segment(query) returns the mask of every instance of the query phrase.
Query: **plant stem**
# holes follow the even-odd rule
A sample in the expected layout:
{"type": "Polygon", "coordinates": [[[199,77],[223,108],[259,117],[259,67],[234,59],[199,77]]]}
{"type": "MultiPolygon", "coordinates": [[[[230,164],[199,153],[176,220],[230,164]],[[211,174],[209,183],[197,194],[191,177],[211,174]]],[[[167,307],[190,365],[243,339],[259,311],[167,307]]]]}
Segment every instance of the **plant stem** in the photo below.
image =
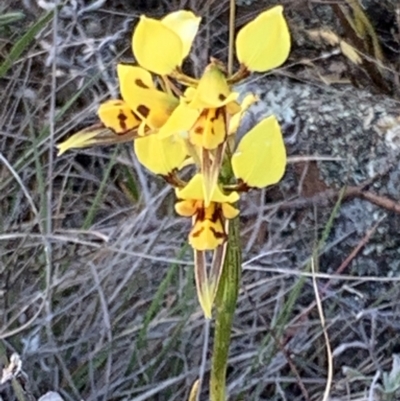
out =
{"type": "Polygon", "coordinates": [[[241,249],[239,233],[239,219],[238,217],[230,221],[227,252],[215,302],[215,327],[210,384],[210,397],[211,401],[226,401],[226,374],[228,362],[229,350],[231,331],[238,295],[241,272],[241,249]]]}

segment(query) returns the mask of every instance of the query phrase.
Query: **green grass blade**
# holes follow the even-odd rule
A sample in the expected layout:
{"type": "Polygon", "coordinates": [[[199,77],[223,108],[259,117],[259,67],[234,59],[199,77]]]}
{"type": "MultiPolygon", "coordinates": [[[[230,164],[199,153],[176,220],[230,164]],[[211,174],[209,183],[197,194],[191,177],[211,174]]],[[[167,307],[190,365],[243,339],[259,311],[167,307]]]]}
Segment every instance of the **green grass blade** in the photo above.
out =
{"type": "Polygon", "coordinates": [[[0,28],[14,23],[25,18],[25,15],[21,12],[11,12],[1,15],[0,16],[0,28]]]}
{"type": "Polygon", "coordinates": [[[140,196],[140,192],[136,181],[133,174],[129,168],[123,165],[122,169],[124,178],[126,179],[125,186],[130,195],[134,201],[138,201],[140,196]]]}
{"type": "Polygon", "coordinates": [[[104,191],[109,180],[112,168],[114,167],[117,156],[120,150],[120,146],[116,146],[116,147],[109,161],[104,174],[102,181],[91,206],[82,225],[82,229],[85,230],[89,229],[93,222],[96,213],[101,202],[104,191]]]}
{"type": "Polygon", "coordinates": [[[7,57],[4,62],[0,63],[0,78],[2,78],[17,60],[20,56],[28,47],[35,37],[46,24],[51,21],[53,15],[53,11],[47,13],[30,27],[22,37],[15,43],[7,57]]]}
{"type": "MultiPolygon", "coordinates": [[[[33,155],[35,167],[34,171],[36,176],[37,190],[40,195],[40,219],[43,225],[45,221],[47,214],[47,203],[45,175],[44,170],[38,150],[38,140],[35,136],[35,130],[33,126],[32,119],[29,119],[29,134],[31,138],[32,142],[33,155]]],[[[23,101],[26,115],[31,115],[28,105],[23,101]]]]}

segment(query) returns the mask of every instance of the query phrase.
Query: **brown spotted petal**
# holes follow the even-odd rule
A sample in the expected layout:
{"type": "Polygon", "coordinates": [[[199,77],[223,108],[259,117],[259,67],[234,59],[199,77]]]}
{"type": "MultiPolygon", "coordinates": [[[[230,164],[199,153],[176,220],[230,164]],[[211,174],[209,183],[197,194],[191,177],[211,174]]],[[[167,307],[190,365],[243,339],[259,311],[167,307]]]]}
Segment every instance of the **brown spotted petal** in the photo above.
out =
{"type": "Polygon", "coordinates": [[[129,65],[124,65],[120,64],[118,67],[118,74],[119,78],[121,95],[124,100],[135,114],[139,116],[151,130],[157,130],[163,126],[179,103],[179,100],[172,95],[156,89],[152,81],[151,73],[141,68],[129,65]]]}
{"type": "Polygon", "coordinates": [[[138,117],[124,101],[116,99],[101,104],[98,110],[98,113],[101,123],[86,128],[74,134],[65,141],[57,145],[60,155],[72,148],[82,148],[99,145],[106,145],[131,141],[138,136],[138,128],[141,121],[138,117]]]}

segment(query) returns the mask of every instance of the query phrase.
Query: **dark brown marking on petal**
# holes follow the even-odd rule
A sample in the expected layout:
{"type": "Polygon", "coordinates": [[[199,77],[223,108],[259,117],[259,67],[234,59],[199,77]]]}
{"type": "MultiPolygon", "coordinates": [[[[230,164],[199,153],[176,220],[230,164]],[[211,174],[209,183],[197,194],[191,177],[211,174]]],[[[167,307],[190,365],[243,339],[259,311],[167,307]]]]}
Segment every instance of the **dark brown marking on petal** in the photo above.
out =
{"type": "MultiPolygon", "coordinates": [[[[211,127],[210,131],[212,135],[215,135],[214,124],[215,120],[216,122],[217,117],[215,116],[217,116],[216,112],[213,117],[210,118],[211,126],[211,127]]],[[[217,110],[218,112],[218,109],[217,110]]]]}
{"type": "Polygon", "coordinates": [[[194,133],[197,134],[202,135],[204,132],[204,127],[202,126],[198,126],[194,129],[194,133]]]}
{"type": "Polygon", "coordinates": [[[226,240],[227,236],[225,232],[220,232],[216,230],[212,227],[210,229],[212,232],[215,238],[219,239],[223,239],[226,240]]]}
{"type": "Polygon", "coordinates": [[[218,120],[220,116],[220,115],[224,113],[224,108],[222,107],[220,108],[216,108],[214,116],[209,120],[212,122],[211,126],[211,130],[210,130],[212,135],[215,135],[214,124],[214,122],[218,120]]]}
{"type": "Polygon", "coordinates": [[[150,110],[147,106],[143,105],[139,105],[137,108],[138,113],[144,117],[142,118],[147,118],[150,112],[150,110]]]}
{"type": "Polygon", "coordinates": [[[125,131],[127,128],[126,121],[128,118],[123,111],[124,110],[119,110],[119,115],[118,113],[117,117],[119,121],[119,124],[122,130],[125,131]]]}
{"type": "Polygon", "coordinates": [[[221,205],[217,204],[216,204],[215,208],[210,219],[211,222],[215,223],[219,220],[222,221],[222,209],[221,205]]]}
{"type": "Polygon", "coordinates": [[[200,207],[197,211],[196,221],[204,221],[205,219],[205,209],[202,207],[201,209],[200,207]]]}
{"type": "Polygon", "coordinates": [[[145,85],[143,81],[140,79],[136,79],[135,82],[136,85],[141,88],[146,89],[151,89],[146,85],[145,85]]]}
{"type": "Polygon", "coordinates": [[[191,233],[192,236],[195,237],[199,237],[204,230],[204,227],[201,227],[200,229],[196,231],[191,233]]]}
{"type": "Polygon", "coordinates": [[[219,107],[221,108],[217,108],[215,113],[215,117],[216,119],[220,117],[221,115],[223,116],[226,111],[225,107],[219,107]]]}

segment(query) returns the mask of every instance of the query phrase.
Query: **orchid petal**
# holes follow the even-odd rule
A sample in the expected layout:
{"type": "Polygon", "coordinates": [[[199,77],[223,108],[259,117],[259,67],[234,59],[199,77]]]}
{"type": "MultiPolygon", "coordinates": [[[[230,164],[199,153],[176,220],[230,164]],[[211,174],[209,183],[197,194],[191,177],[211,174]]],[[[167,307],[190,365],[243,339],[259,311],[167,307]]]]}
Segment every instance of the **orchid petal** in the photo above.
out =
{"type": "Polygon", "coordinates": [[[275,6],[259,15],[240,30],[236,39],[236,47],[237,57],[240,63],[246,66],[248,70],[258,72],[264,72],[278,67],[286,61],[290,51],[290,35],[286,21],[283,15],[283,6],[275,6]]]}

